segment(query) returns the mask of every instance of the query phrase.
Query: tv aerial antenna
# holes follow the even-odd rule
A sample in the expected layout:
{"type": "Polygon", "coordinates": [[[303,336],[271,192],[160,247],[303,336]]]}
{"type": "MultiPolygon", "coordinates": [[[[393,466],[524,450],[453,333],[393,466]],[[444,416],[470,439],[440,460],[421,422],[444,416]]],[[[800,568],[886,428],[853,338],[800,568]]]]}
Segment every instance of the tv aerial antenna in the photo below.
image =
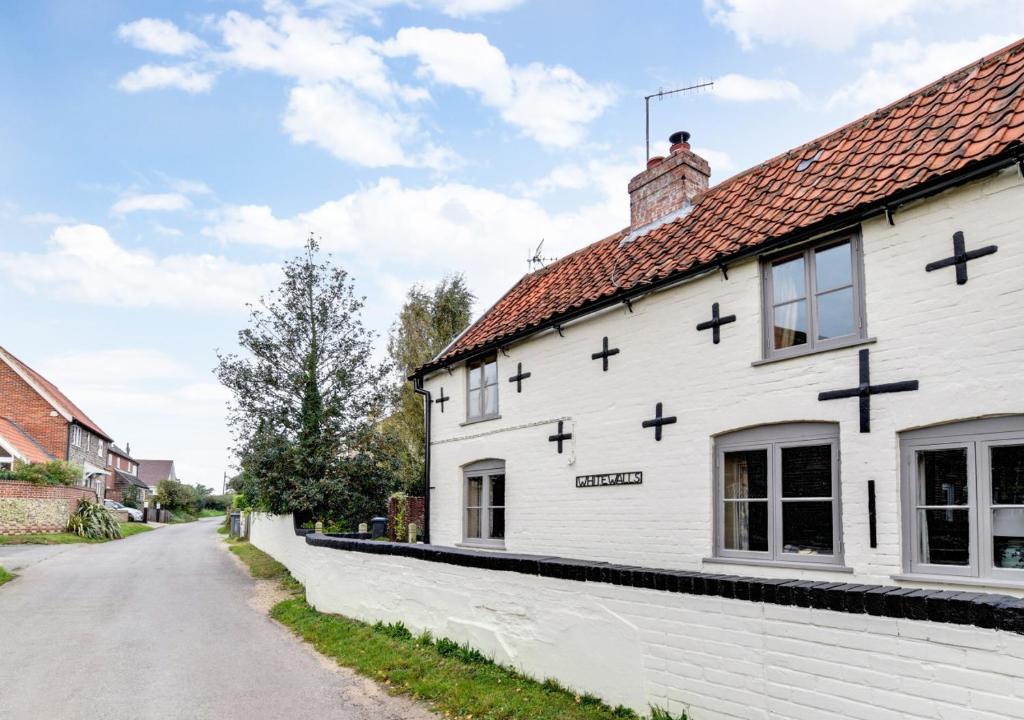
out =
{"type": "Polygon", "coordinates": [[[667,96],[682,93],[696,91],[714,86],[714,81],[708,81],[706,82],[701,82],[685,87],[669,90],[664,90],[660,89],[657,93],[650,94],[644,96],[645,106],[645,133],[646,159],[650,160],[651,155],[650,150],[650,101],[655,98],[660,100],[667,96]]]}
{"type": "Polygon", "coordinates": [[[555,261],[558,258],[550,257],[542,257],[541,252],[545,241],[543,238],[536,248],[529,255],[527,261],[529,269],[531,272],[539,268],[544,267],[546,263],[555,261]]]}

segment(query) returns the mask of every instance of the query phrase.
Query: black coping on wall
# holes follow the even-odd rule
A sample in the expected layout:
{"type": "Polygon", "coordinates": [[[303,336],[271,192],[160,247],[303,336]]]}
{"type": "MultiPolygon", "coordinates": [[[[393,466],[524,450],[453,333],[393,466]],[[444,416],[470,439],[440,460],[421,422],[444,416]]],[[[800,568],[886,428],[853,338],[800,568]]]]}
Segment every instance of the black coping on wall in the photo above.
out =
{"type": "Polygon", "coordinates": [[[576,581],[628,586],[676,593],[713,596],[746,601],[848,613],[976,626],[1024,634],[1024,599],[1001,594],[870,585],[829,581],[794,580],[726,575],[621,565],[611,563],[547,556],[527,555],[430,545],[372,541],[362,533],[319,534],[312,531],[296,529],[309,545],[347,551],[398,556],[467,567],[576,581]]]}

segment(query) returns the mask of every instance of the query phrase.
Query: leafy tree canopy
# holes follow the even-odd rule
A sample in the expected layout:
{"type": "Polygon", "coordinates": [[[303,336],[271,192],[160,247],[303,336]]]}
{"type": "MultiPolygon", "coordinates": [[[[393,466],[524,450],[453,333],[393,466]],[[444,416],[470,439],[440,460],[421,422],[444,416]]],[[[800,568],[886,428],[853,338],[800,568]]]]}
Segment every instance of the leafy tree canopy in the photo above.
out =
{"type": "Polygon", "coordinates": [[[291,512],[333,520],[363,521],[368,507],[383,508],[387,492],[382,492],[372,483],[368,488],[361,472],[378,449],[376,431],[387,398],[389,365],[372,361],[374,335],[364,327],[360,315],[365,301],[355,296],[348,272],[321,256],[317,240],[309,238],[303,255],[284,263],[282,285],[252,308],[248,326],[238,333],[241,354],[219,355],[218,378],[234,394],[229,416],[243,473],[231,485],[244,493],[255,508],[276,513],[291,512]]]}
{"type": "Polygon", "coordinates": [[[396,370],[396,407],[386,424],[397,436],[399,443],[401,484],[410,494],[422,494],[423,442],[423,401],[415,392],[407,378],[413,371],[436,356],[469,325],[474,298],[460,273],[444,277],[431,291],[418,284],[409,289],[406,301],[391,331],[388,349],[396,370]]]}

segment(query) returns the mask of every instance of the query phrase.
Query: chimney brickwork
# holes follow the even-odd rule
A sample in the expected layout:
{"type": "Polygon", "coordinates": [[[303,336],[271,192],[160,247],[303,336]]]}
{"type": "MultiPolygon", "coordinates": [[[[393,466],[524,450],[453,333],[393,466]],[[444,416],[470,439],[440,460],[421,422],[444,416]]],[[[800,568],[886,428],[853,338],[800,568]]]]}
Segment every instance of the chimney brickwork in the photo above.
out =
{"type": "Polygon", "coordinates": [[[679,132],[671,136],[672,147],[669,156],[664,158],[651,157],[646,170],[635,176],[628,185],[631,209],[631,227],[635,229],[647,225],[680,209],[709,187],[710,167],[706,160],[692,152],[688,143],[689,133],[679,132]]]}

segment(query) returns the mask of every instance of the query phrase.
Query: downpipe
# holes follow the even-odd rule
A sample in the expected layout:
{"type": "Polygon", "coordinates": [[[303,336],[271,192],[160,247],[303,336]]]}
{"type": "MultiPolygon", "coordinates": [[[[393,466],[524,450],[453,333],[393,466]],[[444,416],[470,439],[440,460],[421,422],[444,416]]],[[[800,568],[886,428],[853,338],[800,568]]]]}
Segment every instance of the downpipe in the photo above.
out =
{"type": "Polygon", "coordinates": [[[418,376],[413,378],[414,392],[424,398],[424,446],[423,450],[424,460],[424,521],[423,536],[425,545],[430,543],[431,492],[431,415],[432,401],[431,392],[423,388],[423,378],[418,376]]]}

